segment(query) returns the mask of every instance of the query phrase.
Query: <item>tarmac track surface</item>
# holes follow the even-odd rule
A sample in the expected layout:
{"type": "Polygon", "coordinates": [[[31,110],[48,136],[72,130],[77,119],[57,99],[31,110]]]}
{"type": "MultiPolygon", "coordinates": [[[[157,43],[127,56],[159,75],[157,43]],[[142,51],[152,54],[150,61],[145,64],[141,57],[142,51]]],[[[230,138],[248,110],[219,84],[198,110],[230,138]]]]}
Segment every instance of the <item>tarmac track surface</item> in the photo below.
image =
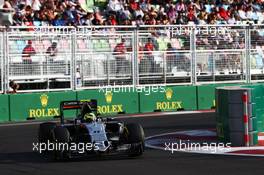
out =
{"type": "MultiPolygon", "coordinates": [[[[48,174],[52,175],[57,174],[68,175],[79,174],[106,175],[129,174],[148,174],[152,175],[156,174],[165,175],[177,174],[204,175],[213,175],[217,174],[221,175],[232,174],[230,175],[239,174],[263,174],[264,170],[264,158],[247,157],[239,156],[230,156],[208,155],[195,154],[174,152],[173,154],[167,151],[156,150],[152,149],[147,149],[142,157],[138,158],[128,158],[123,156],[102,158],[83,159],[79,159],[67,162],[55,162],[32,151],[32,143],[37,141],[36,137],[38,126],[36,123],[31,125],[7,126],[0,126],[0,175],[17,174],[25,174],[29,175],[34,174],[48,174]]],[[[148,117],[141,117],[122,119],[126,122],[136,122],[141,124],[144,128],[146,136],[182,130],[204,129],[215,128],[215,113],[206,113],[204,114],[187,114],[162,116],[148,117]]]]}

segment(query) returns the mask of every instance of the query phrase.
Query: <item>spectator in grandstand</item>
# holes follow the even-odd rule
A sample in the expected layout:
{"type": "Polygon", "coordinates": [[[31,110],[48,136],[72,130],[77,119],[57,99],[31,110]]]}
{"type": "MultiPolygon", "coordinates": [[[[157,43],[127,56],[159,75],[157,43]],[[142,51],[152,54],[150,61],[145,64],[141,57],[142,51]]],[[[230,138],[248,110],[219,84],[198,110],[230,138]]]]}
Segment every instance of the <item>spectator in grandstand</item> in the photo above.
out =
{"type": "Polygon", "coordinates": [[[122,1],[121,3],[120,0],[109,0],[109,2],[107,6],[107,10],[108,12],[112,12],[116,13],[120,11],[120,10],[124,8],[123,5],[122,1]]]}
{"type": "Polygon", "coordinates": [[[91,26],[92,25],[93,13],[94,12],[87,12],[86,16],[85,14],[84,16],[81,20],[81,24],[87,26],[91,26]]]}
{"type": "Polygon", "coordinates": [[[117,25],[117,21],[116,16],[112,14],[113,15],[110,15],[107,22],[109,25],[114,25],[112,26],[117,25]]]}
{"type": "Polygon", "coordinates": [[[204,22],[207,24],[239,24],[249,21],[260,24],[264,22],[263,8],[264,10],[263,2],[260,0],[240,1],[214,0],[175,0],[177,1],[167,0],[109,0],[105,10],[101,11],[96,7],[93,12],[85,11],[82,7],[82,4],[77,0],[54,1],[48,0],[13,1],[9,0],[5,0],[3,5],[7,8],[12,8],[16,9],[16,13],[14,15],[14,25],[25,25],[23,22],[25,17],[29,17],[33,18],[33,21],[39,21],[41,25],[91,25],[105,25],[105,20],[109,22],[109,16],[115,15],[117,23],[117,25],[127,24],[131,24],[143,23],[136,21],[141,17],[145,25],[169,24],[204,24],[204,22]],[[89,22],[84,22],[84,19],[88,19],[89,22]],[[87,12],[92,13],[87,16],[87,12]],[[170,21],[165,20],[162,18],[166,18],[170,21]]]}
{"type": "Polygon", "coordinates": [[[95,25],[103,25],[104,21],[102,16],[99,10],[96,10],[94,14],[94,19],[93,17],[92,24],[95,25]]]}
{"type": "Polygon", "coordinates": [[[175,23],[177,13],[176,10],[172,4],[171,7],[170,5],[167,13],[167,14],[170,20],[170,23],[175,23]]]}
{"type": "Polygon", "coordinates": [[[49,47],[48,48],[46,52],[50,58],[50,61],[53,61],[53,58],[57,55],[58,51],[57,46],[57,42],[52,42],[51,46],[49,47]]]}
{"type": "Polygon", "coordinates": [[[30,40],[28,40],[28,44],[25,47],[22,52],[22,61],[25,67],[26,74],[32,75],[33,71],[32,62],[32,58],[30,57],[36,54],[36,52],[33,46],[32,45],[32,41],[30,40]]]}
{"type": "Polygon", "coordinates": [[[176,49],[172,47],[171,43],[168,43],[167,46],[166,54],[167,72],[171,72],[174,66],[175,67],[176,65],[176,49]]]}
{"type": "Polygon", "coordinates": [[[115,46],[113,55],[115,56],[116,62],[116,74],[119,75],[120,75],[126,71],[124,70],[126,66],[125,64],[126,56],[127,48],[126,50],[125,40],[126,39],[122,38],[120,43],[119,43],[115,46]]]}
{"type": "Polygon", "coordinates": [[[185,13],[187,10],[186,4],[182,1],[184,0],[179,0],[176,4],[176,11],[179,13],[185,13]]]}
{"type": "Polygon", "coordinates": [[[121,9],[120,14],[120,20],[122,21],[127,20],[131,20],[132,16],[131,11],[130,13],[129,8],[127,4],[126,6],[125,4],[124,9],[121,9]]]}
{"type": "Polygon", "coordinates": [[[181,14],[183,13],[178,13],[177,19],[176,20],[176,24],[181,25],[186,24],[187,19],[186,18],[186,17],[181,14]]]}
{"type": "Polygon", "coordinates": [[[134,10],[133,14],[134,18],[137,18],[139,16],[144,16],[144,14],[140,7],[141,6],[137,6],[137,8],[138,9],[134,10]]]}
{"type": "Polygon", "coordinates": [[[10,0],[4,0],[4,5],[3,3],[2,7],[4,11],[7,9],[12,9],[12,5],[11,4],[9,1],[10,0]]]}
{"type": "Polygon", "coordinates": [[[148,38],[148,42],[146,43],[144,47],[145,55],[145,65],[146,63],[145,68],[147,69],[146,72],[150,73],[154,73],[154,57],[153,52],[155,48],[155,46],[154,46],[152,38],[148,38]]]}

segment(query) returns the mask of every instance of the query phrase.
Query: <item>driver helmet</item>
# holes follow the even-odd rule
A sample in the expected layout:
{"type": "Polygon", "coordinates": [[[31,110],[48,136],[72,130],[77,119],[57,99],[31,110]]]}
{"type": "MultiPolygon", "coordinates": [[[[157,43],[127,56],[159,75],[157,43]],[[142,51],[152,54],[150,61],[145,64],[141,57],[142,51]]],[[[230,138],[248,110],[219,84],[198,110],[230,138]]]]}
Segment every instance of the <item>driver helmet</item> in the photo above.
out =
{"type": "Polygon", "coordinates": [[[96,120],[96,117],[94,113],[86,113],[84,116],[84,120],[87,122],[92,122],[96,120]]]}

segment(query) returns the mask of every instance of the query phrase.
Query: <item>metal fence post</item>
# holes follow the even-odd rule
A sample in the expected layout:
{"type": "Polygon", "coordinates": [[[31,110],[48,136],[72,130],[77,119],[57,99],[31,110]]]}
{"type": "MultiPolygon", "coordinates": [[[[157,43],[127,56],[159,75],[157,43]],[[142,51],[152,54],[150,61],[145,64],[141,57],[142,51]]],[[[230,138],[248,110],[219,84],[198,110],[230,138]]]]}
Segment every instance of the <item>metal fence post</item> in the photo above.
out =
{"type": "Polygon", "coordinates": [[[139,73],[138,52],[138,26],[134,28],[134,30],[133,35],[134,35],[133,39],[132,48],[133,53],[132,68],[133,81],[133,85],[135,88],[138,84],[139,86],[139,73]]]}
{"type": "Polygon", "coordinates": [[[77,85],[76,78],[76,69],[77,71],[76,66],[76,42],[77,44],[76,37],[76,29],[73,29],[71,33],[71,65],[70,63],[71,69],[70,68],[71,72],[71,88],[72,90],[76,90],[76,83],[77,85]]]}
{"type": "Polygon", "coordinates": [[[8,42],[8,28],[5,27],[4,29],[3,38],[3,63],[2,61],[3,67],[3,92],[6,93],[8,92],[9,88],[9,59],[8,42]]]}
{"type": "Polygon", "coordinates": [[[110,58],[109,53],[105,54],[106,56],[106,67],[107,71],[106,69],[107,77],[107,85],[110,85],[110,63],[109,56],[110,58]]]}
{"type": "Polygon", "coordinates": [[[0,91],[5,92],[4,85],[5,87],[5,72],[4,74],[5,70],[5,37],[4,39],[5,35],[5,28],[3,28],[3,32],[1,34],[1,45],[4,47],[0,47],[1,51],[0,50],[1,56],[0,55],[1,61],[0,59],[1,66],[0,64],[1,68],[0,66],[1,70],[1,89],[0,91]]]}
{"type": "Polygon", "coordinates": [[[251,41],[251,35],[250,33],[252,25],[248,25],[246,26],[245,37],[245,50],[246,48],[245,52],[246,66],[246,83],[250,83],[251,81],[251,61],[250,57],[251,41]]]}
{"type": "Polygon", "coordinates": [[[197,81],[197,76],[196,74],[197,70],[196,72],[197,67],[196,62],[196,35],[195,31],[196,33],[196,29],[195,27],[191,27],[190,45],[191,53],[191,65],[192,75],[191,80],[193,85],[196,85],[197,81]]]}
{"type": "Polygon", "coordinates": [[[164,82],[165,86],[166,85],[167,79],[167,63],[166,54],[167,53],[163,52],[163,68],[164,82]]]}
{"type": "Polygon", "coordinates": [[[215,65],[216,63],[215,59],[216,61],[215,53],[213,52],[211,53],[212,59],[212,70],[213,82],[215,82],[215,75],[216,65],[215,65]]]}

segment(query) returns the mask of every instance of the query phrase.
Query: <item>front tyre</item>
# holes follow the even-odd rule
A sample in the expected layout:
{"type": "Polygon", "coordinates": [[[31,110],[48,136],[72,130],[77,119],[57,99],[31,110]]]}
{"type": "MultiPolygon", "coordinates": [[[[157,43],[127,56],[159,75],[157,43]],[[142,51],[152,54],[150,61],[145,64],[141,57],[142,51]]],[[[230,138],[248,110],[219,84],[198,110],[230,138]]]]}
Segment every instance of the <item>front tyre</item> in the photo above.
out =
{"type": "Polygon", "coordinates": [[[125,126],[127,134],[127,141],[130,145],[131,143],[131,147],[129,151],[129,155],[133,157],[140,156],[143,154],[145,146],[145,138],[144,131],[141,125],[139,124],[134,123],[130,123],[125,126]]]}

